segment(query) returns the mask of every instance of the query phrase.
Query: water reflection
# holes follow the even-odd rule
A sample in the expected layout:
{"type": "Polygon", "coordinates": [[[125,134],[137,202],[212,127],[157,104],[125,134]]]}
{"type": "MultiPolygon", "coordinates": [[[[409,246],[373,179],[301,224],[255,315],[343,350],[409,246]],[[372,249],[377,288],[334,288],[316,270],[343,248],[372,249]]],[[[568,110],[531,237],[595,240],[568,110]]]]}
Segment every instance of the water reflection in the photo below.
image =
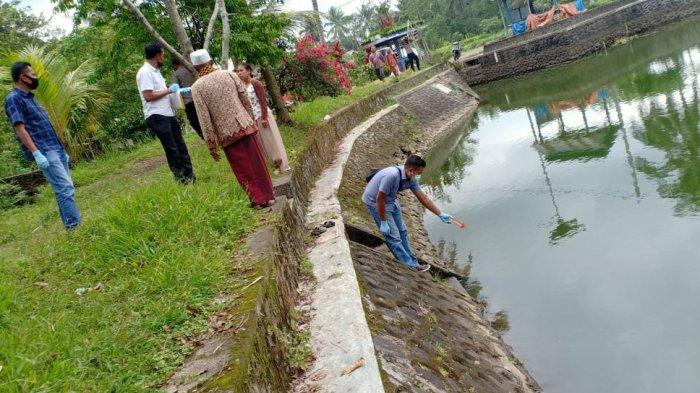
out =
{"type": "MultiPolygon", "coordinates": [[[[547,91],[555,82],[540,87],[545,93],[535,94],[539,101],[527,100],[518,89],[524,82],[519,80],[514,89],[507,92],[500,86],[492,91],[481,91],[485,96],[485,104],[473,118],[455,130],[449,138],[450,142],[443,144],[429,157],[431,164],[424,179],[429,190],[442,200],[450,201],[450,195],[444,192],[446,186],[459,187],[465,177],[476,153],[478,141],[469,135],[484,120],[496,118],[504,112],[525,111],[534,142],[533,146],[539,154],[546,177],[547,163],[576,160],[585,161],[607,157],[616,142],[622,143],[630,170],[631,184],[637,203],[642,197],[639,185],[638,171],[655,179],[659,182],[658,192],[662,197],[679,199],[675,214],[696,214],[700,208],[700,169],[698,163],[698,73],[693,57],[698,57],[698,48],[680,52],[673,56],[656,58],[640,67],[630,68],[622,67],[626,74],[609,84],[595,85],[594,89],[583,91],[579,88],[572,88],[573,94],[564,96],[560,90],[547,91]],[[633,156],[630,146],[630,129],[632,137],[650,147],[665,151],[665,162],[659,163],[642,155],[633,156]],[[629,116],[630,125],[626,125],[622,106],[635,106],[639,116],[629,116]],[[555,98],[550,100],[541,100],[547,97],[555,98]]],[[[631,49],[633,53],[646,53],[657,47],[657,41],[631,49]]],[[[627,52],[611,54],[624,66],[627,52]]],[[[557,223],[562,220],[557,212],[557,223]]],[[[597,69],[597,63],[588,68],[597,69]]],[[[601,60],[596,56],[594,63],[601,60]]],[[[581,228],[572,224],[571,228],[581,228]]]]}
{"type": "Polygon", "coordinates": [[[627,85],[636,87],[637,91],[652,92],[658,95],[646,103],[642,101],[638,102],[639,111],[643,126],[635,128],[634,137],[648,146],[664,151],[663,162],[655,162],[644,157],[637,157],[637,166],[640,171],[659,182],[658,193],[665,198],[674,198],[676,202],[675,211],[676,215],[697,214],[700,209],[700,162],[698,158],[700,143],[698,128],[700,124],[698,98],[698,76],[691,52],[684,52],[679,56],[661,63],[665,67],[661,73],[652,72],[660,66],[656,63],[651,64],[644,84],[638,83],[639,78],[631,78],[627,85]],[[682,69],[689,70],[688,75],[683,75],[682,69]]]}
{"type": "Polygon", "coordinates": [[[457,231],[427,214],[425,222],[432,239],[446,239],[443,248],[456,261],[472,260],[472,276],[493,310],[507,309],[511,327],[506,338],[547,392],[688,392],[700,390],[700,346],[692,338],[700,327],[700,288],[697,284],[700,251],[695,242],[700,234],[700,19],[624,43],[602,55],[539,73],[482,87],[478,92],[484,97],[477,116],[448,136],[444,145],[429,156],[429,167],[423,177],[429,192],[441,199],[445,209],[469,223],[468,231],[457,231]]]}

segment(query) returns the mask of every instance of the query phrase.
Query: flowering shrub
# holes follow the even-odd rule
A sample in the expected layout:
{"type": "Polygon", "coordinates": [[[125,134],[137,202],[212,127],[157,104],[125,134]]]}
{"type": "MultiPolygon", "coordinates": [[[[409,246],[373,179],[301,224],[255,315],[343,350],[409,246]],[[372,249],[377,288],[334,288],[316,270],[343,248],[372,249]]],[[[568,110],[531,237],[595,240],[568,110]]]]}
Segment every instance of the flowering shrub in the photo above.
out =
{"type": "Polygon", "coordinates": [[[368,54],[362,50],[356,50],[352,56],[352,60],[348,62],[348,75],[353,86],[360,86],[368,83],[376,79],[372,65],[369,63],[368,54]]]}
{"type": "Polygon", "coordinates": [[[280,84],[283,91],[291,92],[305,100],[310,100],[319,96],[336,96],[345,92],[349,93],[351,89],[351,83],[348,74],[351,64],[340,62],[345,52],[337,41],[331,45],[315,42],[309,34],[297,41],[295,54],[284,58],[280,67],[280,84]]]}

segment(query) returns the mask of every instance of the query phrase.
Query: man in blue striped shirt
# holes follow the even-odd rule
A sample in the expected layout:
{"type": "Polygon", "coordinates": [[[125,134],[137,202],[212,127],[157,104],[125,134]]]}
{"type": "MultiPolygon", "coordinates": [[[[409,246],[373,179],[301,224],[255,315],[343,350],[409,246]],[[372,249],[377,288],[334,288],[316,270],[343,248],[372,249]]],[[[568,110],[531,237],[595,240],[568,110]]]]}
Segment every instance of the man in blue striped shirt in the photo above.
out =
{"type": "Polygon", "coordinates": [[[75,188],[70,175],[69,164],[69,157],[59,139],[53,127],[45,110],[39,105],[32,91],[38,88],[39,80],[30,64],[26,62],[17,62],[11,65],[11,75],[16,87],[5,98],[5,111],[15,131],[21,147],[26,158],[35,161],[54,191],[58,204],[60,216],[66,229],[70,230],[74,229],[79,225],[81,220],[74,197],[75,188]]]}

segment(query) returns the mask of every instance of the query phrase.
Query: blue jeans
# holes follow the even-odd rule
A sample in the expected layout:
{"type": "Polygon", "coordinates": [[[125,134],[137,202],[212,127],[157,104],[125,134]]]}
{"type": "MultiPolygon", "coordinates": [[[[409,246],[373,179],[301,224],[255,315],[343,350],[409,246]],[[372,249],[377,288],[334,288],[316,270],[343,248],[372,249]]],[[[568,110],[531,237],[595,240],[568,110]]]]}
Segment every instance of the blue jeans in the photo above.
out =
{"type": "MultiPolygon", "coordinates": [[[[386,217],[390,230],[389,234],[383,236],[388,247],[397,260],[410,267],[417,267],[418,261],[411,250],[408,239],[408,232],[403,222],[402,217],[401,209],[397,201],[392,205],[387,205],[386,217]]],[[[366,205],[378,228],[381,222],[377,211],[374,206],[366,205]]]]}
{"type": "Polygon", "coordinates": [[[53,190],[58,204],[60,216],[66,229],[73,229],[79,224],[81,220],[75,200],[74,196],[75,188],[70,175],[68,156],[63,150],[42,152],[51,165],[46,169],[42,171],[53,190]]]}

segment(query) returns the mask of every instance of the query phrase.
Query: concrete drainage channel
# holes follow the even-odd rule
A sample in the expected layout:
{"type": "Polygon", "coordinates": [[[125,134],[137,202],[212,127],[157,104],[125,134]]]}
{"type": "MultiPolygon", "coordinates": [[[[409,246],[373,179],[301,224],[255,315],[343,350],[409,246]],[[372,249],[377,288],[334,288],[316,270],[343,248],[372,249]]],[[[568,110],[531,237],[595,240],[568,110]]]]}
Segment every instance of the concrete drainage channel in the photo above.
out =
{"type": "Polygon", "coordinates": [[[358,283],[341,213],[337,192],[342,178],[344,166],[350,154],[355,140],[381,117],[395,109],[399,105],[395,104],[377,113],[349,133],[343,140],[331,165],[323,171],[311,193],[306,221],[309,227],[320,225],[329,220],[336,224],[319,236],[308,254],[318,284],[312,298],[311,343],[316,360],[307,374],[309,379],[304,385],[312,384],[322,392],[379,392],[384,391],[370,330],[365,317],[358,283]]]}

